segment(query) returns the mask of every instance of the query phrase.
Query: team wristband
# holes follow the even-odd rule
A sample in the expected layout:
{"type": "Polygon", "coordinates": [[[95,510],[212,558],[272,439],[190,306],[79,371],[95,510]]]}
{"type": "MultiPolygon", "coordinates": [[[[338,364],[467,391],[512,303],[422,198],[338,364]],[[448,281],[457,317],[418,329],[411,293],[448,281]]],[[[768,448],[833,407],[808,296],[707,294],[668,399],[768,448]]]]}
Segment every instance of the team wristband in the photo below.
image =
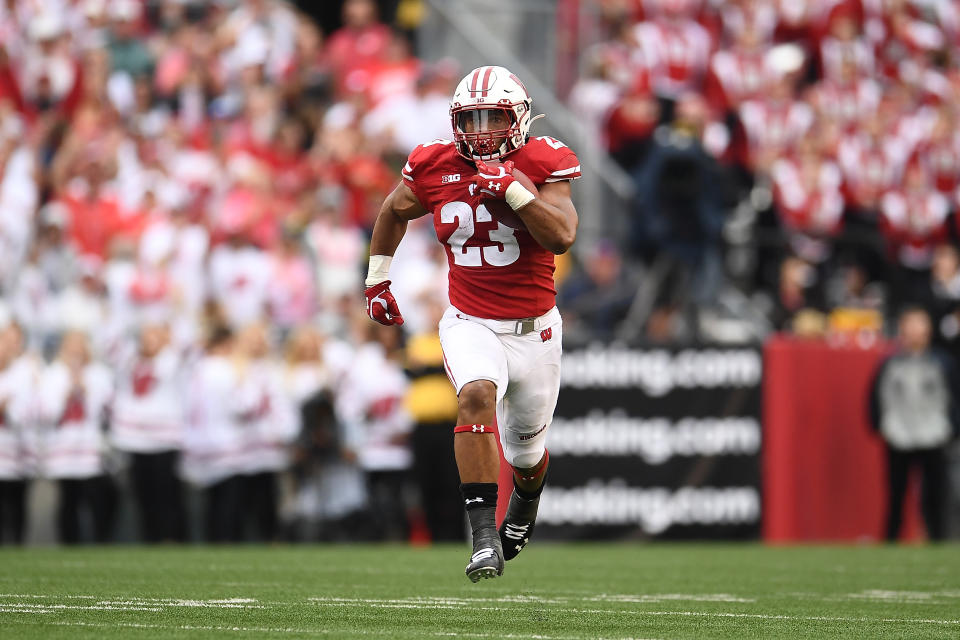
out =
{"type": "Polygon", "coordinates": [[[393,257],[384,255],[371,255],[369,259],[368,273],[365,282],[365,286],[369,288],[388,279],[389,270],[393,257]]]}
{"type": "Polygon", "coordinates": [[[508,187],[505,192],[505,201],[515,211],[529,204],[536,196],[532,193],[520,183],[514,180],[508,187]]]}

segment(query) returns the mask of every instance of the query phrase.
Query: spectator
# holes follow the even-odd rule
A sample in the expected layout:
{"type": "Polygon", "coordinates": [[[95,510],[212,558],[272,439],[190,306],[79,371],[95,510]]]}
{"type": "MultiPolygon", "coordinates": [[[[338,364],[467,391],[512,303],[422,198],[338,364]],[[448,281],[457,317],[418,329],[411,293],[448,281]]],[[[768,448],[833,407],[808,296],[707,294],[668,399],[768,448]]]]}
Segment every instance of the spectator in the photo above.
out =
{"type": "Polygon", "coordinates": [[[37,476],[41,470],[40,454],[43,450],[43,430],[40,424],[37,390],[44,367],[44,362],[37,354],[26,347],[25,334],[22,328],[15,320],[11,320],[0,332],[0,341],[9,352],[10,361],[2,376],[2,386],[6,395],[4,406],[4,418],[10,429],[17,431],[21,447],[20,467],[25,480],[37,476]]]}
{"type": "Polygon", "coordinates": [[[960,355],[960,256],[956,247],[948,242],[935,248],[931,269],[929,287],[924,302],[931,314],[933,329],[933,343],[948,352],[956,360],[960,355]]]}
{"type": "Polygon", "coordinates": [[[227,240],[212,250],[209,261],[209,285],[212,296],[222,308],[228,323],[234,329],[248,325],[260,319],[267,311],[269,278],[270,274],[268,255],[250,241],[250,221],[245,211],[229,209],[224,212],[223,229],[227,236],[227,240]]]}
{"type": "Polygon", "coordinates": [[[744,163],[754,172],[764,175],[770,172],[775,161],[787,153],[794,143],[806,135],[814,123],[815,115],[809,104],[795,98],[797,71],[802,67],[803,53],[795,47],[782,47],[770,52],[765,58],[766,72],[768,76],[765,93],[754,100],[746,100],[739,105],[738,118],[743,127],[746,141],[744,163]]]}
{"type": "MultiPolygon", "coordinates": [[[[17,63],[14,67],[16,93],[23,98],[28,116],[32,117],[54,111],[67,116],[71,116],[76,107],[82,85],[80,64],[70,50],[69,33],[65,31],[62,17],[52,11],[40,12],[30,18],[27,33],[29,40],[27,44],[13,60],[17,63]]],[[[10,48],[9,53],[15,52],[10,48]]]]}
{"type": "Polygon", "coordinates": [[[115,0],[110,4],[109,15],[111,21],[109,42],[107,47],[113,71],[127,74],[125,82],[130,83],[135,78],[152,72],[154,63],[152,57],[140,37],[138,25],[142,5],[134,0],[115,0]]]}
{"type": "Polygon", "coordinates": [[[449,96],[452,92],[451,83],[456,75],[455,65],[441,62],[430,68],[421,68],[412,90],[392,92],[382,98],[379,102],[365,117],[363,123],[365,134],[372,139],[382,139],[384,151],[403,159],[420,141],[443,138],[449,135],[449,96]]]}
{"type": "Polygon", "coordinates": [[[915,291],[922,291],[929,278],[929,271],[935,247],[945,240],[948,231],[947,219],[950,209],[949,201],[933,188],[930,177],[919,164],[913,163],[907,167],[902,188],[891,190],[883,196],[881,203],[881,227],[891,259],[894,263],[896,298],[901,302],[909,299],[915,291]]]}
{"type": "Polygon", "coordinates": [[[904,499],[910,470],[918,467],[922,473],[922,513],[930,540],[943,540],[945,533],[945,509],[947,494],[945,451],[952,438],[958,434],[957,393],[954,362],[945,354],[931,347],[931,322],[929,314],[920,307],[908,307],[900,314],[897,351],[880,364],[871,387],[870,412],[872,427],[884,441],[887,450],[888,484],[887,520],[885,534],[888,541],[897,541],[901,531],[904,499]]]}
{"type": "Polygon", "coordinates": [[[242,508],[243,526],[252,521],[255,541],[277,541],[279,534],[278,522],[280,475],[290,467],[289,448],[298,435],[298,424],[292,406],[283,390],[279,366],[271,359],[266,326],[260,322],[244,328],[238,335],[237,353],[239,370],[239,383],[232,401],[238,414],[243,441],[242,484],[243,504],[242,508]]]}
{"type": "Polygon", "coordinates": [[[242,472],[244,438],[240,423],[240,413],[236,403],[237,373],[233,360],[236,350],[235,340],[231,331],[223,326],[213,329],[208,339],[205,351],[196,364],[189,381],[187,400],[188,421],[184,435],[184,449],[182,463],[182,474],[186,480],[202,490],[204,506],[204,535],[207,542],[238,542],[242,540],[242,472]]]}
{"type": "Polygon", "coordinates": [[[907,160],[908,150],[902,140],[897,137],[886,135],[885,124],[880,113],[865,115],[860,127],[847,134],[841,139],[838,149],[838,163],[843,175],[844,195],[850,215],[869,221],[876,221],[881,198],[885,192],[893,188],[901,178],[907,160]]]}
{"type": "Polygon", "coordinates": [[[816,269],[802,259],[795,256],[787,256],[780,265],[772,318],[775,328],[784,331],[794,330],[797,317],[813,318],[810,312],[818,312],[823,308],[822,295],[822,287],[816,269]]]}
{"type": "Polygon", "coordinates": [[[308,260],[301,250],[301,236],[289,227],[284,227],[279,245],[270,255],[270,279],[271,285],[268,295],[271,322],[283,335],[294,327],[308,322],[313,316],[316,297],[316,292],[313,280],[314,273],[308,260]]]}
{"type": "Polygon", "coordinates": [[[17,385],[15,380],[16,370],[12,365],[19,354],[18,334],[16,329],[8,325],[0,328],[0,545],[8,544],[22,544],[25,528],[27,472],[24,458],[25,446],[20,425],[12,419],[10,405],[17,402],[17,385]]]}
{"type": "Polygon", "coordinates": [[[112,447],[129,455],[131,480],[139,514],[140,539],[146,542],[186,542],[186,517],[181,482],[177,474],[186,415],[183,399],[185,392],[183,376],[185,372],[183,356],[170,343],[170,330],[167,324],[142,324],[136,351],[125,356],[117,368],[116,395],[112,407],[109,436],[112,447]]]}
{"type": "Polygon", "coordinates": [[[318,305],[321,312],[329,312],[335,309],[338,300],[347,293],[358,289],[362,283],[360,267],[365,249],[366,239],[361,230],[350,224],[347,218],[345,190],[332,185],[320,187],[316,194],[315,214],[306,231],[306,244],[312,258],[317,286],[318,305]]]}
{"type": "Polygon", "coordinates": [[[861,76],[870,76],[874,69],[874,57],[872,45],[860,32],[859,25],[863,24],[862,10],[853,2],[841,1],[835,3],[826,17],[827,35],[820,40],[819,53],[823,76],[831,79],[840,77],[842,73],[841,68],[844,64],[852,64],[861,76]]]}
{"type": "Polygon", "coordinates": [[[32,151],[25,145],[16,143],[16,139],[22,132],[22,124],[19,118],[7,113],[0,120],[7,130],[0,132],[0,286],[7,290],[14,284],[20,266],[29,252],[33,234],[34,213],[39,199],[39,189],[34,177],[36,165],[32,151]]]}
{"type": "Polygon", "coordinates": [[[706,103],[702,98],[691,94],[678,101],[676,119],[671,125],[658,128],[651,151],[635,175],[638,191],[643,195],[639,199],[632,231],[633,248],[641,255],[660,254],[672,262],[674,282],[690,283],[693,300],[704,304],[717,289],[720,272],[718,241],[723,222],[722,195],[719,186],[717,162],[706,152],[701,142],[707,119],[706,103]]]}
{"type": "Polygon", "coordinates": [[[285,355],[281,377],[283,389],[299,423],[298,437],[291,447],[291,461],[293,493],[288,502],[281,505],[281,520],[288,535],[294,539],[316,539],[315,529],[319,521],[316,502],[308,505],[313,479],[324,462],[337,454],[337,427],[329,390],[329,374],[322,359],[321,336],[312,326],[304,325],[293,329],[287,336],[284,349],[285,355]]]}
{"type": "MultiPolygon", "coordinates": [[[[723,116],[730,112],[736,112],[740,105],[747,100],[755,100],[762,97],[770,74],[767,67],[767,58],[769,47],[769,27],[762,24],[767,22],[767,18],[752,20],[741,18],[735,20],[731,17],[729,21],[737,24],[727,28],[733,31],[733,42],[731,47],[718,50],[713,54],[704,84],[704,95],[716,113],[723,116]]],[[[728,16],[735,9],[731,9],[723,15],[728,16]]],[[[759,3],[741,3],[751,6],[759,3]]]]}
{"type": "Polygon", "coordinates": [[[839,167],[817,147],[815,132],[799,142],[795,154],[783,157],[774,162],[771,172],[774,188],[774,202],[779,220],[791,250],[803,259],[814,264],[821,264],[832,254],[833,246],[831,241],[839,233],[843,221],[844,201],[841,189],[843,182],[839,167]]]}
{"type": "Polygon", "coordinates": [[[88,335],[77,330],[64,333],[56,359],[42,373],[39,386],[44,392],[38,395],[39,416],[43,425],[42,467],[46,476],[56,480],[59,487],[59,501],[57,523],[60,542],[70,545],[90,540],[101,544],[112,540],[117,497],[115,488],[104,463],[105,442],[102,432],[113,393],[113,383],[109,368],[92,358],[88,335]],[[84,531],[84,513],[94,526],[92,532],[84,531]]]}
{"type": "Polygon", "coordinates": [[[401,355],[397,331],[371,324],[368,328],[369,341],[359,349],[338,393],[337,411],[349,434],[347,444],[356,452],[358,464],[367,476],[374,540],[405,541],[408,534],[407,508],[408,474],[413,460],[408,443],[412,422],[402,403],[408,384],[398,360],[401,355]]]}
{"type": "Polygon", "coordinates": [[[326,47],[326,56],[335,73],[339,89],[355,90],[366,82],[364,66],[381,58],[388,47],[391,35],[388,27],[378,21],[376,4],[371,0],[346,0],[343,4],[342,14],[344,26],[330,35],[326,47]]]}
{"type": "Polygon", "coordinates": [[[559,290],[558,303],[565,311],[564,337],[573,341],[585,341],[595,336],[603,340],[611,340],[617,338],[617,329],[626,318],[639,289],[640,285],[625,266],[617,248],[610,241],[600,241],[586,253],[582,269],[574,273],[565,280],[559,290]]]}
{"type": "Polygon", "coordinates": [[[433,327],[438,324],[447,305],[446,300],[429,299],[427,303],[429,327],[410,338],[405,349],[405,370],[410,382],[403,404],[414,423],[410,441],[413,458],[413,471],[431,540],[435,542],[464,541],[466,534],[462,498],[457,488],[459,477],[455,461],[452,430],[456,423],[457,411],[456,393],[447,379],[439,337],[433,327]]]}
{"type": "MultiPolygon", "coordinates": [[[[586,73],[575,82],[568,98],[568,104],[583,126],[588,139],[600,140],[604,146],[609,146],[605,129],[610,114],[620,99],[623,89],[615,80],[613,60],[600,48],[594,48],[586,57],[586,73]]],[[[430,139],[422,135],[421,140],[430,139]]]]}
{"type": "MultiPolygon", "coordinates": [[[[641,22],[636,26],[636,39],[644,58],[651,67],[651,83],[654,93],[669,103],[682,95],[698,88],[707,69],[713,45],[710,35],[705,28],[686,14],[686,2],[671,2],[665,4],[652,20],[641,22]]],[[[672,119],[672,114],[668,112],[666,116],[672,119]]]]}

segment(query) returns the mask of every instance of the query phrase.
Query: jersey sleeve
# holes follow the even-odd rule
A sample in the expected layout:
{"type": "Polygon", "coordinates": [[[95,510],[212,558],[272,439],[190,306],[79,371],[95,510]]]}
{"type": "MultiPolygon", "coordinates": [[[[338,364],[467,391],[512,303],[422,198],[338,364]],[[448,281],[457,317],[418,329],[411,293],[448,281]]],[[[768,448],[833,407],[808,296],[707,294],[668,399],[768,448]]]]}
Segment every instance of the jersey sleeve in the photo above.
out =
{"type": "Polygon", "coordinates": [[[422,173],[425,151],[423,145],[419,145],[411,151],[403,168],[401,174],[403,181],[414,193],[418,200],[423,201],[418,185],[417,176],[422,173]]]}
{"type": "Polygon", "coordinates": [[[547,136],[540,136],[530,140],[530,157],[535,167],[536,178],[531,176],[535,183],[548,183],[569,180],[574,180],[581,177],[581,168],[579,160],[573,150],[557,139],[547,136]]]}
{"type": "Polygon", "coordinates": [[[436,167],[439,156],[442,152],[451,142],[447,140],[435,140],[428,143],[418,145],[411,151],[401,172],[403,181],[414,193],[423,206],[428,206],[429,195],[426,187],[431,183],[428,177],[436,173],[436,167]]]}

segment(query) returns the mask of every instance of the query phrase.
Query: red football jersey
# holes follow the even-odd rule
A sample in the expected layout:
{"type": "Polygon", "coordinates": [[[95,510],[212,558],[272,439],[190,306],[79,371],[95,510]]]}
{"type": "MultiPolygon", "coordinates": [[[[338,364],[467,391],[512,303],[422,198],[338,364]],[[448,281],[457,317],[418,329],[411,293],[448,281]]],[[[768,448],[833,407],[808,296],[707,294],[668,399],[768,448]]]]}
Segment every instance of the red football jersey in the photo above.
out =
{"type": "MultiPolygon", "coordinates": [[[[554,258],[552,253],[538,244],[527,230],[515,222],[510,227],[508,216],[498,218],[496,212],[506,206],[500,202],[488,208],[488,198],[475,190],[471,178],[477,173],[476,167],[457,153],[451,140],[440,140],[417,146],[411,153],[402,173],[403,178],[425,209],[433,215],[433,222],[439,241],[444,244],[449,266],[449,298],[452,305],[470,315],[493,319],[527,318],[544,314],[555,305],[554,258]]],[[[523,147],[506,157],[536,185],[580,178],[580,162],[572,150],[554,138],[542,136],[530,139],[523,147]]]]}

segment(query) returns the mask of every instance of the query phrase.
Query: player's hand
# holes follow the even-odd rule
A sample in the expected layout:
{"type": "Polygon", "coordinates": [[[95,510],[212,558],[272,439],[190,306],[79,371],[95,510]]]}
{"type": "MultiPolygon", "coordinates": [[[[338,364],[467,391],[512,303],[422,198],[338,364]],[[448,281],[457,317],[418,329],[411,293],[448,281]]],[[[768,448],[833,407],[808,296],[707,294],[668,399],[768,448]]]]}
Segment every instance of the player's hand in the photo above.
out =
{"type": "Polygon", "coordinates": [[[489,165],[481,160],[476,161],[478,173],[473,179],[479,191],[494,199],[505,200],[507,188],[516,180],[513,175],[514,165],[513,161],[508,161],[502,164],[489,165]]]}
{"type": "Polygon", "coordinates": [[[515,211],[522,209],[540,194],[530,178],[514,167],[513,161],[508,161],[502,164],[496,163],[488,164],[478,160],[477,165],[478,173],[472,180],[481,193],[492,199],[506,202],[515,211]]]}
{"type": "Polygon", "coordinates": [[[394,297],[389,288],[392,281],[386,280],[365,289],[367,315],[373,320],[383,325],[390,326],[395,324],[402,325],[404,321],[394,297]]]}

